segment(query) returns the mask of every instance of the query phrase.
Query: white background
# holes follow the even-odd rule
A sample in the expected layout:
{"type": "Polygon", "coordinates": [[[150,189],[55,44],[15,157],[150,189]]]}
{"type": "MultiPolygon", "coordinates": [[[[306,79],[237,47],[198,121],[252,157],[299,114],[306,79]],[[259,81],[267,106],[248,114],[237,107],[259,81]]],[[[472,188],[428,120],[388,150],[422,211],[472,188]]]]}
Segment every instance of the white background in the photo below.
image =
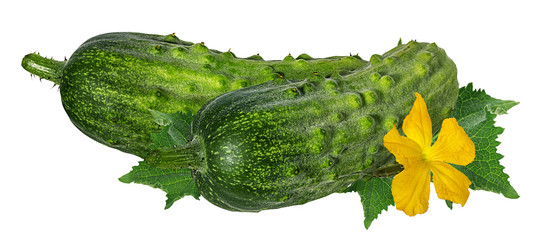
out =
{"type": "Polygon", "coordinates": [[[147,3],[99,0],[81,3],[77,1],[10,1],[1,7],[0,68],[1,93],[0,144],[0,239],[279,239],[428,239],[549,238],[553,236],[556,161],[554,146],[556,60],[554,7],[547,1],[463,1],[459,4],[449,4],[442,1],[277,1],[273,3],[234,1],[154,1],[147,3]],[[266,59],[281,59],[289,53],[295,56],[304,52],[316,57],[359,53],[364,59],[392,48],[399,39],[435,42],[456,62],[461,87],[472,81],[475,87],[485,89],[492,97],[521,101],[508,114],[497,118],[497,125],[506,128],[497,151],[506,157],[501,161],[521,199],[512,200],[491,192],[473,191],[465,208],[455,205],[451,212],[432,190],[429,212],[411,218],[393,208],[382,214],[366,231],[363,225],[363,213],[358,194],[335,194],[304,205],[256,213],[227,212],[206,202],[187,197],[177,202],[168,210],[163,210],[165,195],[162,191],[138,184],[123,184],[116,179],[129,171],[141,159],[104,146],[86,137],[72,125],[62,107],[59,92],[50,82],[31,77],[20,65],[23,55],[36,51],[59,60],[69,56],[82,42],[98,34],[114,31],[130,31],[158,34],[176,33],[184,41],[205,42],[208,47],[224,51],[230,48],[241,58],[258,53],[266,59]]]}

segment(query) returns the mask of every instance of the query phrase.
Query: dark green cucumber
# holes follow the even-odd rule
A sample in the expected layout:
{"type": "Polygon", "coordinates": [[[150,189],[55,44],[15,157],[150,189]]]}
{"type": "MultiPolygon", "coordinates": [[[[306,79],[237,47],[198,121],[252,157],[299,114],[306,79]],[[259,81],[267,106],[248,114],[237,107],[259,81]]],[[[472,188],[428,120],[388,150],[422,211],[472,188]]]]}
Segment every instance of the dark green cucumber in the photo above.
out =
{"type": "Polygon", "coordinates": [[[436,44],[420,43],[413,41],[397,47],[382,55],[373,55],[370,67],[345,76],[313,78],[298,82],[276,80],[224,94],[210,101],[199,110],[191,125],[188,144],[183,147],[157,149],[146,157],[147,162],[160,168],[191,168],[197,185],[203,197],[217,206],[234,211],[257,211],[301,204],[344,190],[355,181],[398,171],[393,156],[383,146],[382,137],[395,125],[400,123],[409,112],[415,99],[415,92],[421,93],[427,103],[434,130],[438,131],[442,120],[450,115],[458,95],[457,71],[455,64],[436,44]]]}
{"type": "Polygon", "coordinates": [[[91,38],[81,45],[66,62],[44,58],[36,54],[29,54],[22,60],[22,66],[31,73],[60,85],[63,106],[72,122],[84,133],[97,141],[114,148],[140,156],[145,156],[152,141],[150,135],[160,127],[154,122],[148,110],[152,109],[161,112],[191,111],[195,112],[210,99],[226,92],[275,79],[303,80],[318,75],[345,74],[368,64],[357,56],[333,57],[322,59],[312,59],[305,54],[296,59],[290,56],[278,61],[264,61],[258,54],[247,58],[236,58],[232,52],[221,52],[209,49],[202,43],[193,43],[180,40],[173,34],[164,36],[135,33],[108,33],[91,38]]]}

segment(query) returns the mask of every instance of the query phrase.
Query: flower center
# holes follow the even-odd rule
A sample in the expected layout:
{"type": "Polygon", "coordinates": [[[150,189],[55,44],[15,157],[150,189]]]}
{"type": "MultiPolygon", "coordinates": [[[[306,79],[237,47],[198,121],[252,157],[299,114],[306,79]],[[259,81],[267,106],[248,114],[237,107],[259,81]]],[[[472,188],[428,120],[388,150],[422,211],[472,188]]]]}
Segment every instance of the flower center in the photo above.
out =
{"type": "Polygon", "coordinates": [[[429,151],[433,148],[429,147],[427,147],[423,150],[422,154],[422,158],[425,163],[427,163],[431,161],[431,151],[429,151]]]}

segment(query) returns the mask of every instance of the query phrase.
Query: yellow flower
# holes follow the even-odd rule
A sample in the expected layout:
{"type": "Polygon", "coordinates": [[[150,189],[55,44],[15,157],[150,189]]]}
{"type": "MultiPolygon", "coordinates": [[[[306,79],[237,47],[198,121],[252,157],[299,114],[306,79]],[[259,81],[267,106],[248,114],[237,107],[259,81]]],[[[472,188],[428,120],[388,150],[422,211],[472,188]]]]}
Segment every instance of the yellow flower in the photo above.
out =
{"type": "Polygon", "coordinates": [[[432,126],[425,102],[419,93],[415,93],[417,98],[408,116],[404,119],[402,129],[407,137],[401,136],[395,125],[384,137],[384,146],[396,157],[396,161],[404,166],[404,170],[395,176],[392,183],[392,192],[396,208],[403,211],[410,216],[425,213],[428,209],[428,203],[430,192],[431,171],[435,188],[439,198],[449,200],[464,206],[469,196],[469,187],[471,183],[467,177],[448,163],[459,165],[467,165],[475,159],[475,147],[473,143],[454,118],[444,119],[438,138],[432,147],[432,126]]]}

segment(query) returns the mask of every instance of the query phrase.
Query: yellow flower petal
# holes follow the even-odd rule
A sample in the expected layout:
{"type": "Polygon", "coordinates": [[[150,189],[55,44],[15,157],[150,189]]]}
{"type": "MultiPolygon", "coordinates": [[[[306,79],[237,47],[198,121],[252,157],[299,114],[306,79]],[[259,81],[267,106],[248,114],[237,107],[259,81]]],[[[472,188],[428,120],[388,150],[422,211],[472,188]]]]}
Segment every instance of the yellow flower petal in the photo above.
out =
{"type": "Polygon", "coordinates": [[[402,128],[406,136],[418,143],[422,149],[428,148],[431,144],[432,140],[432,125],[430,117],[428,113],[426,104],[424,100],[419,93],[415,93],[416,97],[417,97],[411,110],[404,120],[402,128]]]}
{"type": "Polygon", "coordinates": [[[431,147],[432,135],[432,125],[424,99],[416,92],[416,99],[410,113],[404,120],[402,128],[407,137],[401,136],[396,127],[389,131],[383,139],[384,145],[395,156],[397,161],[404,166],[404,170],[395,176],[392,183],[392,193],[397,209],[404,211],[408,215],[413,216],[427,211],[430,191],[431,170],[433,174],[433,181],[439,198],[449,200],[464,206],[469,196],[469,187],[471,183],[467,177],[449,164],[467,165],[475,159],[475,145],[454,118],[444,120],[441,131],[435,145],[431,147]]]}
{"type": "Polygon", "coordinates": [[[383,141],[384,146],[396,157],[396,161],[401,164],[406,168],[410,167],[416,162],[422,162],[422,150],[420,146],[414,141],[406,137],[401,136],[398,131],[396,127],[394,127],[384,136],[383,141]]]}
{"type": "Polygon", "coordinates": [[[464,166],[472,162],[475,157],[475,145],[465,132],[458,124],[455,118],[444,119],[438,138],[428,155],[431,161],[439,161],[451,163],[464,166]]]}
{"type": "Polygon", "coordinates": [[[430,170],[424,162],[419,163],[421,164],[415,164],[415,167],[405,169],[394,177],[392,184],[392,193],[397,210],[403,210],[407,215],[412,216],[424,213],[428,210],[428,202],[430,194],[430,170]]]}
{"type": "Polygon", "coordinates": [[[464,206],[470,194],[469,187],[471,183],[467,176],[462,173],[449,164],[440,162],[435,162],[430,164],[430,168],[433,174],[433,181],[438,197],[442,199],[449,200],[455,203],[458,203],[464,206]]]}

